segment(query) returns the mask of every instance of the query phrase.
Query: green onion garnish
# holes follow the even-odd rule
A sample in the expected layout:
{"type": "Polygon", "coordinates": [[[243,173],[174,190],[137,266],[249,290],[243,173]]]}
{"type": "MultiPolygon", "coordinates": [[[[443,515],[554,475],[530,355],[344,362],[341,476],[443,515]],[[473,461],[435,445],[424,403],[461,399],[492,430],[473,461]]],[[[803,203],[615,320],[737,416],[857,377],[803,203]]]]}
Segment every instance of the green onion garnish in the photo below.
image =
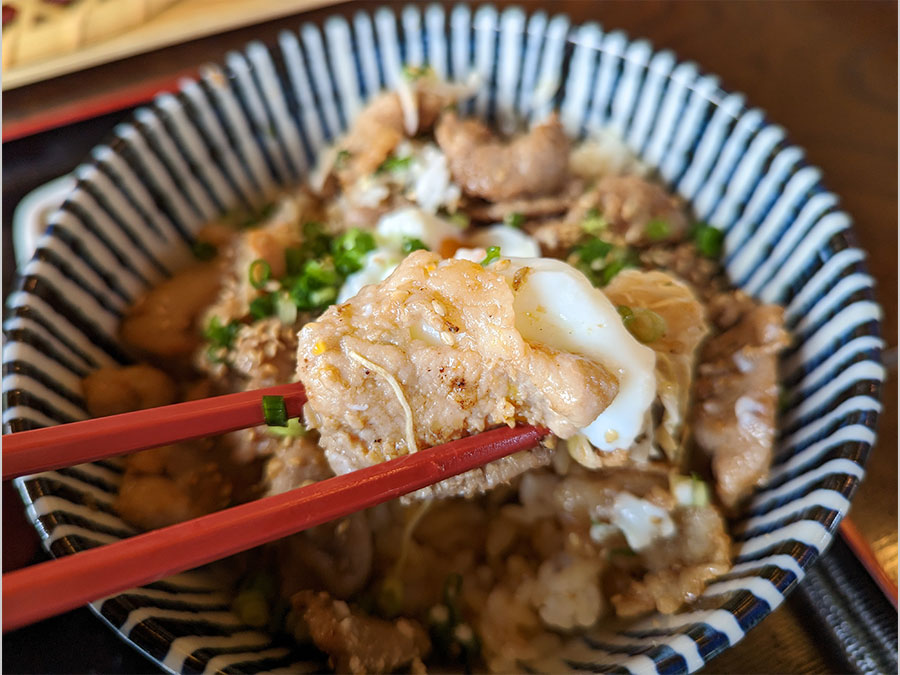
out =
{"type": "Polygon", "coordinates": [[[303,249],[296,247],[289,247],[284,250],[286,276],[292,276],[301,273],[304,261],[304,253],[303,249]]]}
{"type": "Polygon", "coordinates": [[[331,249],[334,257],[335,267],[340,274],[346,276],[361,269],[363,265],[364,255],[376,247],[373,235],[369,232],[358,228],[354,228],[343,233],[332,241],[331,249]]]}
{"type": "Polygon", "coordinates": [[[214,363],[221,363],[224,359],[224,355],[231,347],[236,334],[241,325],[235,320],[230,321],[227,325],[223,325],[217,316],[213,316],[210,320],[204,332],[204,337],[210,344],[207,350],[207,356],[210,361],[214,363]]]}
{"type": "Polygon", "coordinates": [[[606,265],[602,270],[600,276],[600,285],[605,286],[620,272],[624,269],[638,266],[639,261],[634,250],[628,247],[614,247],[608,260],[606,265]]]}
{"type": "Polygon", "coordinates": [[[334,165],[339,169],[344,167],[347,162],[351,157],[351,153],[347,150],[343,149],[337,153],[334,165]]]}
{"type": "Polygon", "coordinates": [[[503,220],[503,224],[512,227],[517,228],[521,228],[525,222],[525,218],[523,214],[516,212],[509,212],[504,216],[503,220]]]}
{"type": "Polygon", "coordinates": [[[665,221],[657,219],[656,220],[652,220],[645,225],[645,231],[648,238],[652,241],[660,241],[669,237],[671,233],[671,226],[665,221]]]}
{"type": "Polygon", "coordinates": [[[500,246],[491,246],[486,249],[486,257],[480,263],[484,268],[490,264],[494,261],[500,258],[500,246]]]}
{"type": "Polygon", "coordinates": [[[192,253],[197,260],[204,261],[212,260],[217,254],[217,247],[210,242],[197,240],[192,243],[192,253]]]}
{"type": "Polygon", "coordinates": [[[248,277],[252,286],[257,289],[262,289],[271,277],[271,267],[267,261],[263,259],[256,259],[249,265],[248,277]]]}
{"type": "Polygon", "coordinates": [[[634,337],[644,344],[652,343],[665,335],[668,328],[663,317],[649,309],[639,308],[631,308],[620,304],[617,308],[625,326],[634,337]]]}
{"type": "Polygon", "coordinates": [[[281,322],[286,325],[291,325],[295,323],[298,315],[298,309],[288,292],[282,290],[275,295],[274,308],[274,312],[281,322]]]}
{"type": "Polygon", "coordinates": [[[309,300],[313,307],[325,307],[331,304],[336,300],[338,292],[338,288],[333,286],[312,291],[309,295],[309,300]]]}
{"type": "Polygon", "coordinates": [[[204,332],[204,337],[216,347],[230,348],[240,325],[237,321],[233,320],[224,326],[218,316],[213,316],[210,320],[204,332]]]}
{"type": "Polygon", "coordinates": [[[637,266],[639,261],[634,251],[628,247],[618,247],[598,238],[594,237],[572,248],[570,253],[569,262],[583,273],[591,282],[595,286],[601,287],[607,285],[624,268],[637,266]]]}
{"type": "Polygon", "coordinates": [[[412,82],[432,73],[432,69],[428,66],[424,66],[405,65],[402,70],[404,78],[412,82]]]}
{"type": "Polygon", "coordinates": [[[305,256],[309,258],[315,258],[320,257],[328,253],[330,246],[330,238],[326,233],[324,225],[318,222],[313,221],[304,223],[302,227],[303,237],[303,251],[305,256]]]}
{"type": "Polygon", "coordinates": [[[693,229],[693,239],[698,252],[705,257],[714,259],[720,257],[722,252],[724,237],[724,233],[720,230],[712,226],[702,223],[697,223],[693,229]]]}
{"type": "Polygon", "coordinates": [[[264,395],[262,401],[262,405],[265,423],[271,427],[288,427],[288,421],[287,412],[283,396],[264,395]]]}
{"type": "Polygon", "coordinates": [[[412,161],[412,157],[399,157],[391,156],[384,160],[376,169],[376,173],[392,172],[408,168],[412,161]]]}
{"type": "Polygon", "coordinates": [[[287,421],[287,426],[271,426],[266,430],[273,435],[283,437],[300,437],[306,435],[306,429],[299,419],[300,418],[292,418],[287,421]]]}
{"type": "Polygon", "coordinates": [[[377,591],[376,600],[378,606],[384,616],[388,618],[392,618],[398,615],[403,609],[404,595],[404,585],[401,579],[396,576],[390,576],[385,578],[379,586],[377,591]]]}
{"type": "Polygon", "coordinates": [[[608,224],[596,207],[592,207],[587,212],[584,219],[581,224],[582,228],[586,233],[596,235],[607,227],[608,224]]]}
{"type": "Polygon", "coordinates": [[[632,266],[626,259],[621,258],[619,259],[615,259],[608,263],[602,270],[600,274],[600,285],[605,286],[620,272],[627,267],[632,266]]]}
{"type": "Polygon", "coordinates": [[[454,225],[462,229],[466,229],[470,224],[471,220],[469,216],[465,213],[461,211],[457,211],[449,215],[449,221],[454,225]]]}
{"type": "Polygon", "coordinates": [[[265,294],[254,299],[250,302],[249,309],[250,315],[256,320],[262,319],[272,315],[274,311],[274,294],[265,294]]]}
{"type": "Polygon", "coordinates": [[[417,250],[430,250],[420,239],[412,237],[404,237],[402,244],[402,251],[407,254],[417,250]]]}
{"type": "Polygon", "coordinates": [[[301,274],[283,281],[283,287],[287,288],[289,296],[299,310],[309,310],[322,309],[337,297],[338,290],[343,280],[342,276],[335,270],[333,262],[329,257],[322,260],[309,260],[305,263],[301,274]]]}

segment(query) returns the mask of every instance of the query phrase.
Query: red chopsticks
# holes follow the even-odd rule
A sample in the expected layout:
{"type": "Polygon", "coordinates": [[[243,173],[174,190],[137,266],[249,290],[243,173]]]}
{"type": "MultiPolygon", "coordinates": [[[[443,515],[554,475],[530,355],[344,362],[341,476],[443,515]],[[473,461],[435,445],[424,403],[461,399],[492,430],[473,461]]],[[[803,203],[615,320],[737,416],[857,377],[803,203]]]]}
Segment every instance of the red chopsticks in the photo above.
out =
{"type": "MultiPolygon", "coordinates": [[[[76,554],[3,575],[2,600],[2,627],[5,632],[124,590],[160,579],[168,575],[196,567],[381,503],[521,450],[533,447],[549,431],[529,426],[496,429],[317,483],[76,554]]],[[[259,390],[255,392],[257,409],[259,404],[259,390]]]]}
{"type": "Polygon", "coordinates": [[[263,395],[283,395],[288,417],[300,417],[306,398],[302,384],[296,383],[203,399],[2,436],[2,475],[4,479],[76,464],[187,440],[224,433],[265,423],[261,402],[263,395]]]}

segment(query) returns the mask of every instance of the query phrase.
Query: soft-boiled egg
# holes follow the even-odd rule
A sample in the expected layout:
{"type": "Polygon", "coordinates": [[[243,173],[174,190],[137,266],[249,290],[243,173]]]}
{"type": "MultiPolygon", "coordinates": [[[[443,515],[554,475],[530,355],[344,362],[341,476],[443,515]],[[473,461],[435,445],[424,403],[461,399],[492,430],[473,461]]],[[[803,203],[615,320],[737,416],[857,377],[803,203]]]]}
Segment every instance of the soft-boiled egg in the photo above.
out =
{"type": "Polygon", "coordinates": [[[404,238],[418,239],[431,250],[436,251],[446,239],[458,238],[460,234],[460,228],[446,220],[413,206],[398,208],[382,216],[375,227],[375,238],[379,246],[392,247],[400,251],[404,238]]]}
{"type": "Polygon", "coordinates": [[[345,302],[357,294],[364,286],[382,281],[389,276],[403,259],[403,254],[391,248],[377,248],[365,255],[362,269],[349,275],[340,288],[336,302],[340,304],[345,302]]]}
{"type": "MultiPolygon", "coordinates": [[[[606,409],[589,425],[581,431],[595,449],[607,452],[630,447],[644,428],[646,415],[656,395],[655,354],[653,350],[641,344],[629,333],[616,309],[602,291],[594,287],[584,275],[563,261],[549,258],[508,258],[510,264],[494,264],[490,268],[506,277],[514,294],[514,309],[517,328],[525,340],[583,356],[602,364],[617,377],[619,388],[617,395],[606,409]]],[[[590,456],[576,457],[580,463],[600,462],[590,456]]]]}
{"type": "Polygon", "coordinates": [[[373,233],[378,247],[366,255],[362,269],[348,276],[341,288],[337,300],[338,304],[344,302],[355,295],[366,285],[380,282],[389,276],[406,255],[402,251],[404,239],[418,239],[432,250],[438,250],[445,240],[460,236],[460,228],[439,217],[414,206],[410,206],[391,211],[380,218],[373,233]]]}
{"type": "Polygon", "coordinates": [[[529,258],[540,256],[540,247],[532,237],[520,229],[505,224],[496,224],[488,227],[480,228],[466,240],[468,246],[457,250],[454,257],[479,262],[485,258],[487,248],[494,246],[500,247],[504,257],[510,256],[514,257],[529,258]]]}

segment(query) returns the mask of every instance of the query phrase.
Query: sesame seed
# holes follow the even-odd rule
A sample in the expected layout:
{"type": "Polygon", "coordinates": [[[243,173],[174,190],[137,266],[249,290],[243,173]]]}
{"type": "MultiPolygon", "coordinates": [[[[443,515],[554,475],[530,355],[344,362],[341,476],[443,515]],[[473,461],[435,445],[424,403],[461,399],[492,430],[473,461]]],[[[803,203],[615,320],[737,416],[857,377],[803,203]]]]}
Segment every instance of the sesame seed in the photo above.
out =
{"type": "Polygon", "coordinates": [[[445,344],[449,346],[453,346],[455,342],[454,338],[452,334],[448,332],[441,332],[441,339],[445,344]]]}
{"type": "Polygon", "coordinates": [[[436,314],[441,317],[445,316],[446,312],[445,308],[436,300],[432,302],[432,306],[436,314]]]}

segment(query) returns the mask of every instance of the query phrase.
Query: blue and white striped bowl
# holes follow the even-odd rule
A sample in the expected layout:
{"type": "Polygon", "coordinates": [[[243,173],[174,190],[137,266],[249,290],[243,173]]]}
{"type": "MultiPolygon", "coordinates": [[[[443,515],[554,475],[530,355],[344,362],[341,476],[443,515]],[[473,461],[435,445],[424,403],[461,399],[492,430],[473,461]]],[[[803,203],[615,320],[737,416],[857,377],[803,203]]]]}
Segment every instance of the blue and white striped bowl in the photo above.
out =
{"type": "MultiPolygon", "coordinates": [[[[573,639],[541,669],[621,670],[670,673],[693,671],[734,643],[776,607],[826,548],[859,483],[874,436],[881,383],[879,317],[862,251],[854,246],[850,219],[783,131],[737,95],[720,90],[717,78],[646,43],[592,24],[572,27],[566,17],[509,10],[409,6],[398,14],[382,9],[282,33],[274,49],[255,42],[226,56],[224,66],[206,67],[201,80],[185,82],[177,95],[162,95],[124,124],[76,170],[77,186],[57,213],[8,300],[3,386],[5,430],[16,431],[85,418],[79,379],[97,366],[128,361],[115,336],[123,312],[144,289],[171,274],[188,258],[193,233],[205,222],[235,205],[258,204],[282,188],[302,180],[320,149],[338,135],[372,94],[394,84],[403,64],[430,64],[441,77],[461,78],[476,70],[484,83],[469,105],[470,112],[496,123],[542,117],[554,106],[573,137],[610,126],[691,205],[699,218],[725,230],[725,265],[733,282],[764,301],[782,303],[795,341],[782,360],[783,383],[792,403],[783,416],[771,478],[735,525],[736,567],[708,587],[696,606],[671,616],[655,615],[617,634],[598,632],[573,639]]],[[[227,595],[200,572],[191,572],[93,603],[94,610],[127,640],[171,672],[309,670],[324,666],[243,625],[230,611],[227,595]]],[[[113,460],[18,479],[30,516],[52,555],[66,555],[134,533],[110,508],[122,470],[113,460]]]]}

